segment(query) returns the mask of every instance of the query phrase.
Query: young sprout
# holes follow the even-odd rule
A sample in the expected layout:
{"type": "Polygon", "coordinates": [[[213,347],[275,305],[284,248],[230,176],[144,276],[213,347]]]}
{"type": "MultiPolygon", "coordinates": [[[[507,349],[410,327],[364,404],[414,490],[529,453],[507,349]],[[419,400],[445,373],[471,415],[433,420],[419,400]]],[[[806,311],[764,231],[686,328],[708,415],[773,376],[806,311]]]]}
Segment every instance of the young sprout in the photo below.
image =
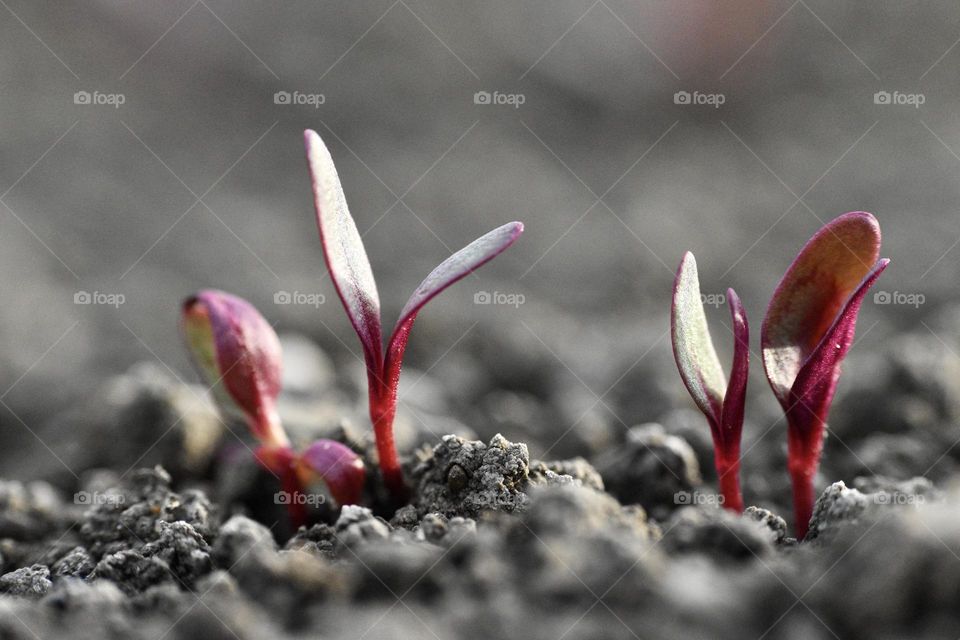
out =
{"type": "Polygon", "coordinates": [[[367,370],[370,419],[373,425],[381,472],[386,486],[393,496],[400,498],[406,491],[394,441],[393,426],[397,402],[397,390],[404,351],[416,316],[423,306],[441,292],[502,252],[518,238],[523,230],[523,223],[511,222],[491,231],[454,254],[432,271],[417,288],[403,308],[389,338],[385,354],[383,348],[379,298],[371,267],[355,222],[351,215],[330,153],[316,132],[307,129],[304,137],[319,232],[326,264],[336,291],[360,340],[367,370]]]}
{"type": "Polygon", "coordinates": [[[822,450],[824,427],[840,374],[840,364],[853,343],[857,315],[865,294],[890,262],[879,258],[881,235],[877,220],[867,212],[851,212],[840,216],[820,229],[801,250],[776,288],[761,329],[761,342],[764,368],[771,387],[784,410],[788,425],[788,467],[793,486],[796,535],[800,540],[805,536],[813,508],[815,478],[822,450]]]}
{"type": "Polygon", "coordinates": [[[743,502],[739,482],[740,446],[749,363],[749,331],[746,315],[740,300],[732,288],[727,290],[727,298],[731,313],[734,348],[730,382],[728,386],[710,336],[703,307],[695,257],[688,251],[681,261],[674,285],[671,318],[671,332],[674,355],[682,380],[699,408],[707,418],[714,444],[714,460],[719,479],[719,485],[724,507],[738,513],[743,512],[743,502]]]}
{"type": "Polygon", "coordinates": [[[274,330],[252,305],[243,299],[220,291],[204,290],[184,300],[182,312],[182,329],[190,352],[200,373],[211,386],[220,407],[228,416],[245,420],[259,443],[266,449],[289,449],[289,441],[280,422],[276,407],[281,386],[282,358],[280,342],[274,330]]]}
{"type": "Polygon", "coordinates": [[[318,477],[326,483],[333,498],[340,505],[358,503],[362,494],[365,482],[365,471],[362,461],[350,448],[336,441],[321,439],[313,443],[302,452],[296,462],[298,475],[303,485],[308,487],[318,477]]]}
{"type": "Polygon", "coordinates": [[[282,361],[280,342],[272,327],[248,301],[221,291],[203,290],[185,300],[182,307],[181,327],[188,349],[199,372],[211,387],[220,409],[227,417],[245,420],[259,445],[255,453],[259,463],[279,478],[283,489],[291,498],[286,502],[295,527],[306,522],[306,510],[303,502],[292,497],[301,494],[316,476],[324,480],[331,494],[340,505],[356,503],[360,500],[365,478],[364,464],[354,452],[342,444],[327,440],[318,440],[299,455],[294,450],[277,414],[277,398],[281,389],[282,361]]]}

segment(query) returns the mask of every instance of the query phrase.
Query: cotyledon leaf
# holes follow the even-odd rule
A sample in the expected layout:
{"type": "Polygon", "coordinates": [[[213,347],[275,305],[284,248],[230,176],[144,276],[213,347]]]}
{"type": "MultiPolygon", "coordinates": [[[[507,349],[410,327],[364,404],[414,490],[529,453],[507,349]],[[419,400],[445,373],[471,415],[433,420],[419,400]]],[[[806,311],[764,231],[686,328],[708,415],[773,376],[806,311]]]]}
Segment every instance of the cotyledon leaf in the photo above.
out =
{"type": "MultiPolygon", "coordinates": [[[[478,238],[446,259],[429,274],[414,291],[401,311],[391,337],[388,353],[388,361],[397,363],[402,356],[410,330],[418,312],[431,300],[447,288],[491,260],[512,245],[523,232],[524,226],[521,222],[515,221],[503,225],[478,238]]],[[[388,362],[387,371],[391,368],[388,362]]]]}
{"type": "Polygon", "coordinates": [[[681,378],[698,406],[710,420],[712,429],[720,429],[724,394],[727,387],[726,380],[709,333],[700,290],[696,262],[692,253],[686,252],[682,260],[675,279],[671,317],[671,330],[673,349],[681,378]]]}
{"type": "Polygon", "coordinates": [[[764,366],[771,387],[784,408],[791,404],[790,391],[801,369],[836,320],[853,293],[878,262],[881,238],[878,221],[867,212],[849,212],[824,225],[803,247],[778,285],[769,305],[761,330],[761,343],[764,366]]]}
{"type": "Polygon", "coordinates": [[[379,371],[382,365],[382,340],[379,297],[373,273],[356,224],[349,211],[339,178],[330,153],[317,133],[307,129],[304,137],[319,232],[325,260],[336,291],[361,342],[368,365],[379,371]]]}

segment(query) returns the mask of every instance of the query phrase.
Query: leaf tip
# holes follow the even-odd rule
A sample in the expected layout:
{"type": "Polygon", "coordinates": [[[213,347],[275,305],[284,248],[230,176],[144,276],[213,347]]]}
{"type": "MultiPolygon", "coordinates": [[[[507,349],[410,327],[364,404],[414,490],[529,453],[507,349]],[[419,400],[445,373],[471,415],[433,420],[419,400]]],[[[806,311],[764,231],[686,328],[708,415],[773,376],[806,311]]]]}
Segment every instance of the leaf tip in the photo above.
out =
{"type": "Polygon", "coordinates": [[[677,298],[684,282],[691,279],[696,280],[698,290],[699,285],[696,260],[692,251],[686,251],[682,257],[675,276],[673,289],[674,305],[674,311],[677,304],[677,298]]]}
{"type": "Polygon", "coordinates": [[[735,320],[741,319],[745,320],[745,314],[741,300],[736,292],[733,288],[728,288],[726,291],[726,299],[735,320]]]}
{"type": "Polygon", "coordinates": [[[872,227],[876,229],[877,233],[879,234],[880,229],[878,220],[872,213],[864,211],[853,211],[842,214],[833,220],[832,222],[837,223],[844,221],[856,220],[872,227]]]}
{"type": "Polygon", "coordinates": [[[320,137],[315,130],[309,129],[305,129],[303,133],[305,146],[309,149],[313,145],[314,145],[319,141],[321,141],[320,137]]]}

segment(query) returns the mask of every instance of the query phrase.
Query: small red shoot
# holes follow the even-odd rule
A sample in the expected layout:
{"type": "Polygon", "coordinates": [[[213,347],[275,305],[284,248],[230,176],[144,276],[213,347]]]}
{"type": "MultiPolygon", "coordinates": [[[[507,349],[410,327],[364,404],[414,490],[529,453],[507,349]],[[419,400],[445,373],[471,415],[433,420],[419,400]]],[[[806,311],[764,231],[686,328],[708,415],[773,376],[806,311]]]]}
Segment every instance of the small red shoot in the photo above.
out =
{"type": "Polygon", "coordinates": [[[318,440],[301,453],[297,462],[297,467],[303,486],[309,486],[316,477],[321,478],[326,484],[331,494],[339,505],[359,503],[364,487],[366,475],[362,460],[347,446],[332,440],[318,440]]]}
{"type": "Polygon", "coordinates": [[[275,406],[280,391],[282,371],[282,357],[279,339],[270,325],[250,303],[236,296],[217,290],[202,290],[184,301],[182,316],[182,329],[188,346],[199,372],[211,386],[220,407],[226,414],[244,419],[259,442],[266,447],[287,447],[290,443],[280,423],[275,406]]]}
{"type": "MultiPolygon", "coordinates": [[[[316,442],[301,456],[297,456],[281,423],[276,407],[282,379],[282,357],[279,339],[271,326],[248,301],[222,291],[203,290],[183,302],[181,326],[190,353],[200,373],[211,387],[219,407],[226,415],[245,420],[259,443],[255,456],[261,465],[279,477],[283,490],[292,496],[302,492],[306,485],[298,474],[301,460],[307,461],[309,468],[326,482],[331,493],[340,505],[359,502],[363,486],[364,468],[361,460],[353,451],[337,442],[322,440],[316,442]],[[334,451],[337,455],[335,461],[323,457],[322,451],[334,451]]],[[[307,514],[303,502],[291,498],[287,503],[294,527],[305,524],[307,514]]]]}
{"type": "Polygon", "coordinates": [[[714,444],[715,462],[724,507],[738,513],[743,512],[743,501],[739,481],[740,447],[749,364],[749,331],[746,315],[739,298],[732,288],[726,291],[732,318],[734,338],[734,352],[730,384],[728,386],[710,336],[702,301],[695,257],[688,251],[681,261],[674,284],[671,318],[671,332],[674,355],[682,380],[699,408],[707,418],[714,444]]]}
{"type": "Polygon", "coordinates": [[[331,155],[317,133],[307,129],[304,136],[318,227],[326,264],[337,293],[362,345],[367,372],[370,417],[374,428],[380,467],[387,489],[397,498],[403,497],[406,491],[394,440],[393,425],[397,402],[397,390],[404,351],[417,313],[431,299],[508,248],[523,232],[523,223],[511,222],[493,230],[454,254],[431,272],[415,291],[404,307],[389,339],[387,351],[384,356],[378,292],[368,258],[354,220],[349,211],[331,155]]]}
{"type": "Polygon", "coordinates": [[[840,373],[840,364],[853,343],[857,315],[865,294],[890,262],[879,258],[881,234],[877,220],[867,212],[850,212],[840,216],[820,229],[801,250],[776,288],[761,329],[761,342],[764,366],[770,386],[784,410],[788,425],[788,467],[793,486],[796,535],[801,540],[806,534],[814,503],[814,480],[822,451],[824,429],[840,373]]]}

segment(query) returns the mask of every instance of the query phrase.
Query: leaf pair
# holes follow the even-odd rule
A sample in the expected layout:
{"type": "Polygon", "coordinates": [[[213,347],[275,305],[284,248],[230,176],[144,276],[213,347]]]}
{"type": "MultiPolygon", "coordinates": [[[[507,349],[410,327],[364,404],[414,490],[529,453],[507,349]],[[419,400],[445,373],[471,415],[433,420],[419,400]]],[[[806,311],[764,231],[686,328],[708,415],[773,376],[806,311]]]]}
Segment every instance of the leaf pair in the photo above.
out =
{"type": "Polygon", "coordinates": [[[841,362],[853,344],[857,316],[865,295],[890,262],[880,258],[881,234],[877,220],[867,212],[849,212],[828,223],[809,240],[792,263],[773,294],[761,331],[763,363],[770,386],[784,410],[788,424],[788,465],[794,485],[795,524],[799,537],[805,535],[813,505],[814,490],[813,483],[822,449],[823,431],[839,378],[841,362]]]}
{"type": "MultiPolygon", "coordinates": [[[[773,391],[784,410],[788,424],[788,467],[794,487],[795,525],[800,538],[805,534],[813,506],[813,480],[819,463],[825,423],[840,374],[840,365],[853,343],[857,315],[865,295],[890,261],[879,257],[881,237],[878,221],[867,212],[850,212],[823,226],[801,250],[774,291],[761,330],[761,343],[765,373],[773,391]]],[[[675,357],[684,383],[711,426],[718,472],[722,466],[735,469],[731,457],[734,451],[739,455],[749,354],[747,322],[739,300],[731,288],[728,292],[735,340],[734,361],[729,388],[711,342],[700,297],[696,265],[691,253],[687,253],[680,265],[673,293],[672,332],[675,357]]]]}
{"type": "Polygon", "coordinates": [[[761,331],[761,338],[764,366],[771,388],[788,415],[797,415],[797,427],[809,427],[811,417],[819,415],[825,418],[836,386],[839,365],[852,344],[857,315],[865,294],[889,263],[889,259],[879,259],[881,236],[877,220],[867,212],[851,212],[839,217],[825,226],[805,245],[791,265],[774,292],[761,331]]]}
{"type": "Polygon", "coordinates": [[[402,361],[409,335],[418,312],[434,297],[508,248],[523,232],[523,223],[511,222],[493,230],[454,254],[432,271],[417,288],[404,306],[389,338],[385,356],[383,351],[379,296],[370,264],[355,222],[351,215],[330,153],[316,132],[307,129],[304,137],[318,226],[325,259],[334,287],[361,342],[367,369],[371,419],[374,426],[381,469],[388,487],[397,495],[403,492],[402,478],[393,440],[392,424],[396,409],[397,389],[402,361]]]}
{"type": "MultiPolygon", "coordinates": [[[[365,482],[365,470],[362,461],[351,449],[336,441],[318,440],[300,454],[294,452],[277,414],[277,399],[281,389],[282,371],[282,355],[279,339],[271,326],[250,303],[236,296],[218,290],[203,290],[185,300],[182,307],[181,326],[189,351],[199,372],[210,386],[221,410],[227,415],[245,420],[260,445],[256,453],[258,461],[270,471],[279,475],[286,491],[301,492],[318,477],[325,482],[339,505],[359,503],[365,482]]],[[[288,502],[294,524],[301,524],[306,514],[301,503],[288,502]]]]}
{"type": "Polygon", "coordinates": [[[687,252],[682,259],[674,284],[671,320],[671,332],[674,354],[682,380],[696,403],[708,420],[714,444],[716,465],[725,507],[738,512],[743,508],[739,487],[738,473],[746,388],[749,369],[749,327],[741,301],[733,289],[728,289],[726,296],[730,308],[734,341],[734,352],[730,384],[728,385],[710,336],[702,300],[696,262],[692,253],[687,252]]]}

